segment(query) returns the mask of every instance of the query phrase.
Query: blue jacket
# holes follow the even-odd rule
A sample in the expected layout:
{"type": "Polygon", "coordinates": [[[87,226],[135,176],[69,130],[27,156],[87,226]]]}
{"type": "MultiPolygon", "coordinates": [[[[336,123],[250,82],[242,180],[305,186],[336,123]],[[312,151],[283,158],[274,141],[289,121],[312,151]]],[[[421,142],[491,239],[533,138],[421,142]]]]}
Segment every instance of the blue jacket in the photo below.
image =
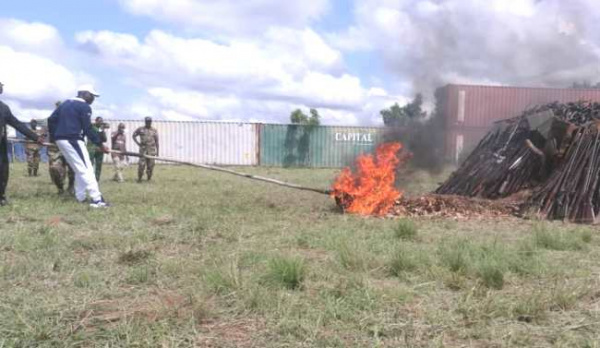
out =
{"type": "Polygon", "coordinates": [[[100,147],[102,144],[100,139],[96,133],[92,131],[92,124],[91,119],[92,111],[90,106],[82,99],[75,98],[64,101],[52,114],[48,120],[48,126],[51,141],[62,140],[84,140],[85,136],[90,141],[100,147]]]}

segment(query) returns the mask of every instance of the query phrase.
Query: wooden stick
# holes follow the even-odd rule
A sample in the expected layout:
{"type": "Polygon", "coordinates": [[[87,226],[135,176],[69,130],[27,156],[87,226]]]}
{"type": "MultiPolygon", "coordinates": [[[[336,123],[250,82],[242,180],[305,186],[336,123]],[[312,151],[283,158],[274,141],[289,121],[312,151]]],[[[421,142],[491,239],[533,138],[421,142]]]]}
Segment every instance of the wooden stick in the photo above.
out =
{"type": "MultiPolygon", "coordinates": [[[[319,193],[328,195],[331,194],[331,190],[327,190],[315,188],[307,187],[274,179],[249,174],[215,166],[195,163],[169,158],[146,155],[133,152],[122,152],[113,150],[109,150],[109,153],[157,160],[159,161],[179,164],[216,171],[222,172],[251,179],[265,182],[294,189],[319,193]]],[[[21,143],[35,143],[22,139],[8,138],[9,141],[21,143]]],[[[43,143],[42,146],[52,146],[56,147],[56,145],[51,143],[43,143]]]]}
{"type": "MultiPolygon", "coordinates": [[[[307,187],[278,180],[231,170],[224,168],[210,165],[194,163],[175,159],[154,156],[146,155],[142,155],[134,153],[126,152],[125,155],[132,156],[143,157],[148,159],[152,159],[160,161],[173,163],[196,167],[210,170],[222,172],[255,180],[266,182],[290,188],[301,190],[314,192],[328,195],[331,194],[331,190],[326,190],[307,187]]],[[[120,153],[117,151],[110,151],[113,153],[120,153]]]]}

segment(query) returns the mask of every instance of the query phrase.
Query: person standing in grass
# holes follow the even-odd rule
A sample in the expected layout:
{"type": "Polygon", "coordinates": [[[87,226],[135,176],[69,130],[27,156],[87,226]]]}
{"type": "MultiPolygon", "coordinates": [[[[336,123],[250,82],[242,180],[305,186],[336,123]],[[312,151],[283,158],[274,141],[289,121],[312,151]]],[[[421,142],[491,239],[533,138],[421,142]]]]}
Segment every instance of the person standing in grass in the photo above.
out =
{"type": "MultiPolygon", "coordinates": [[[[139,151],[140,155],[159,156],[159,144],[158,133],[156,129],[152,128],[152,117],[145,117],[145,126],[137,129],[133,134],[133,140],[139,147],[139,151]],[[138,141],[138,137],[141,139],[138,141]]],[[[142,178],[145,170],[147,175],[147,180],[150,181],[152,177],[155,164],[155,160],[141,157],[138,164],[138,183],[142,182],[142,178]]]]}
{"type": "Polygon", "coordinates": [[[48,121],[50,136],[54,141],[72,169],[75,173],[75,196],[79,202],[84,203],[88,194],[91,200],[90,207],[97,208],[102,208],[110,206],[102,196],[84,141],[85,136],[105,153],[109,152],[108,148],[102,144],[100,137],[92,131],[92,125],[91,118],[92,110],[90,106],[99,95],[91,85],[85,85],[80,87],[76,98],[66,100],[53,112],[48,121]]]}
{"type": "MultiPolygon", "coordinates": [[[[127,151],[126,147],[125,124],[121,122],[118,126],[118,130],[111,135],[111,148],[116,151],[123,152],[127,151]]],[[[127,155],[122,154],[112,153],[112,158],[114,165],[115,170],[115,174],[112,180],[119,182],[119,183],[124,182],[123,173],[123,169],[126,165],[128,161],[127,155]]]]}
{"type": "MultiPolygon", "coordinates": [[[[28,169],[28,176],[38,176],[39,165],[40,161],[41,153],[42,146],[36,143],[25,143],[25,150],[27,159],[28,169]]],[[[31,130],[40,136],[44,135],[43,134],[43,130],[40,128],[38,128],[37,121],[33,118],[30,123],[31,130]]]]}
{"type": "MultiPolygon", "coordinates": [[[[58,194],[64,194],[64,189],[65,180],[68,176],[68,192],[70,195],[74,195],[74,186],[75,176],[73,171],[56,145],[48,146],[47,151],[48,156],[49,172],[52,181],[58,189],[58,194]]],[[[62,101],[57,101],[55,104],[55,110],[59,107],[62,101]]]]}
{"type": "MultiPolygon", "coordinates": [[[[90,159],[94,168],[96,180],[99,182],[101,176],[102,166],[104,158],[104,153],[101,148],[92,142],[88,139],[87,149],[88,149],[90,159]]],[[[94,133],[99,137],[103,145],[107,142],[107,136],[105,130],[107,127],[102,117],[96,117],[96,118],[91,130],[94,133]]]]}
{"type": "MultiPolygon", "coordinates": [[[[43,142],[43,137],[30,130],[26,125],[18,120],[12,113],[9,107],[0,100],[0,206],[4,206],[8,204],[6,196],[6,192],[9,176],[8,144],[7,137],[7,130],[6,126],[9,125],[30,139],[36,141],[40,146],[43,142]]],[[[0,82],[0,94],[2,94],[4,85],[0,82]]]]}

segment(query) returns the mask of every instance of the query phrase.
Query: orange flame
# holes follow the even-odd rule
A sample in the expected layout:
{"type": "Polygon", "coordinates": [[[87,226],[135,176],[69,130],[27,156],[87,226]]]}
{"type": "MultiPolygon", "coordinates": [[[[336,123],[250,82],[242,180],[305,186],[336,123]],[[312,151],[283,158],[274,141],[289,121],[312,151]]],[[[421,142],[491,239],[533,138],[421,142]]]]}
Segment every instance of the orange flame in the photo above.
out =
{"type": "Polygon", "coordinates": [[[398,154],[403,147],[401,143],[394,142],[381,144],[377,147],[375,157],[371,154],[359,156],[356,161],[356,174],[353,174],[350,168],[345,168],[334,182],[331,195],[346,212],[364,215],[371,215],[382,216],[389,212],[394,204],[403,194],[395,188],[396,168],[410,158],[410,154],[403,152],[398,158],[398,154]]]}

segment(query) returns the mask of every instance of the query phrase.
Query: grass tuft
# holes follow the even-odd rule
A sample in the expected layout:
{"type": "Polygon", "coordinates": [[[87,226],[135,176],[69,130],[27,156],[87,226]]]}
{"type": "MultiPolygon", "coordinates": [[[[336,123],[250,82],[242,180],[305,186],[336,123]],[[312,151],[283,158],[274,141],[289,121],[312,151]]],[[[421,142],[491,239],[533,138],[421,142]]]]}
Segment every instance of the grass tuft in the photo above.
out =
{"type": "Polygon", "coordinates": [[[591,237],[584,237],[579,233],[572,231],[568,231],[553,229],[546,224],[541,223],[534,226],[533,231],[533,241],[536,246],[544,249],[558,251],[581,250],[584,244],[584,239],[591,239],[591,237]]]}
{"type": "Polygon", "coordinates": [[[266,279],[273,283],[284,287],[288,289],[299,289],[305,279],[306,269],[305,261],[298,257],[292,257],[278,256],[271,259],[268,264],[268,271],[266,277],[266,279]]]}
{"type": "Polygon", "coordinates": [[[426,256],[422,251],[409,246],[398,246],[393,252],[387,263],[387,270],[390,275],[399,277],[429,265],[429,261],[426,256]]]}
{"type": "Polygon", "coordinates": [[[399,239],[406,240],[412,240],[416,239],[418,232],[418,228],[416,224],[412,220],[403,218],[405,219],[400,219],[394,229],[394,236],[399,239]]]}
{"type": "Polygon", "coordinates": [[[240,268],[236,259],[225,266],[216,266],[206,271],[204,277],[203,277],[205,285],[213,292],[217,294],[228,294],[242,287],[242,277],[240,268]]]}
{"type": "Polygon", "coordinates": [[[442,241],[438,250],[438,256],[440,264],[455,273],[465,272],[469,269],[470,257],[473,247],[471,243],[466,240],[460,239],[461,240],[442,241]]]}

